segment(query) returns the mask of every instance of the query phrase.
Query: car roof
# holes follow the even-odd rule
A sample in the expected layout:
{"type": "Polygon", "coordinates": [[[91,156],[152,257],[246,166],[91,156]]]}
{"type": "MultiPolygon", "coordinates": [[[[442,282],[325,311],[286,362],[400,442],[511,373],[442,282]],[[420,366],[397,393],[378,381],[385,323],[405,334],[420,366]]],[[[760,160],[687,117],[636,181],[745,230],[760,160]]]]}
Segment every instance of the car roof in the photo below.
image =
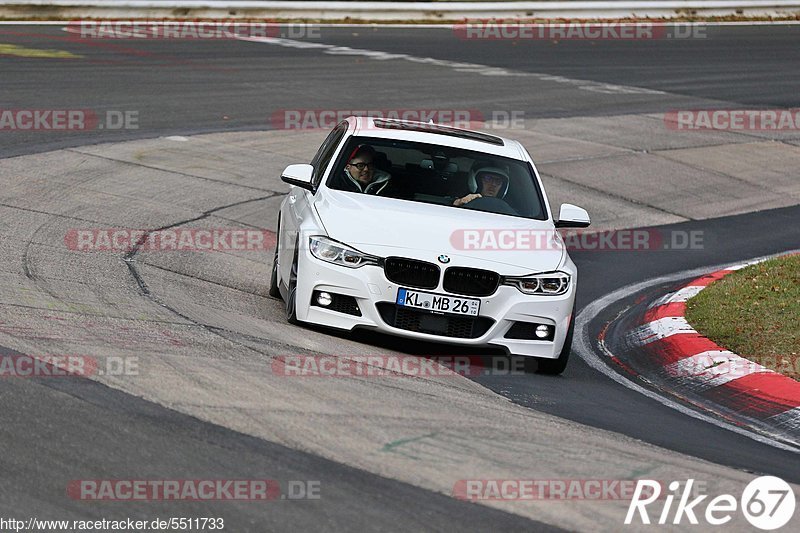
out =
{"type": "Polygon", "coordinates": [[[514,140],[483,132],[424,122],[364,116],[351,116],[346,119],[355,124],[354,135],[362,135],[371,137],[413,141],[459,148],[522,160],[526,160],[521,144],[514,140]]]}

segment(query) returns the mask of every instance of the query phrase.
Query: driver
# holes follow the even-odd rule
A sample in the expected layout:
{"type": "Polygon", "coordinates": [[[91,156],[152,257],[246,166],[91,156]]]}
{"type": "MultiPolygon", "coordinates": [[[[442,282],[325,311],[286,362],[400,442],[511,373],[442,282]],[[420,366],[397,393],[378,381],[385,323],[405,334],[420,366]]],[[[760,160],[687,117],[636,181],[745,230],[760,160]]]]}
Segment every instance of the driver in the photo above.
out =
{"type": "Polygon", "coordinates": [[[456,198],[453,203],[454,206],[462,206],[478,198],[485,197],[492,197],[503,199],[507,193],[510,181],[508,175],[501,169],[494,167],[484,167],[471,172],[468,181],[468,186],[471,193],[460,198],[456,198]]]}

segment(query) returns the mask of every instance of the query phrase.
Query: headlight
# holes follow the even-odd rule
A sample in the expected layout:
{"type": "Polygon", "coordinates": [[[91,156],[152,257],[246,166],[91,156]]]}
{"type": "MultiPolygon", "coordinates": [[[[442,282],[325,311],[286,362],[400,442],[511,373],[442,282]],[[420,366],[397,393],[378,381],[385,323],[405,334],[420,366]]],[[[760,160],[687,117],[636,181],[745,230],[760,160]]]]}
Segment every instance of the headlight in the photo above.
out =
{"type": "Polygon", "coordinates": [[[562,295],[568,291],[570,283],[570,274],[558,271],[519,277],[508,277],[504,278],[504,284],[515,286],[522,292],[526,294],[545,295],[562,295]]]}
{"type": "Polygon", "coordinates": [[[358,268],[366,264],[378,264],[379,258],[365,254],[346,245],[322,236],[311,236],[309,239],[309,247],[313,256],[320,260],[351,268],[358,268]]]}

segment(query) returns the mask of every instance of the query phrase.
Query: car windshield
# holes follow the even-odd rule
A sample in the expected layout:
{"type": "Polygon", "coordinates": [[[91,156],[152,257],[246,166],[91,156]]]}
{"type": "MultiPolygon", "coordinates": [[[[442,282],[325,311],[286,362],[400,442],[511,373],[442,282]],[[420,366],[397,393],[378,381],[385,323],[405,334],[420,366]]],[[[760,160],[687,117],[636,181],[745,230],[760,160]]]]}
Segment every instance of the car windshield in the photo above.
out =
{"type": "Polygon", "coordinates": [[[542,195],[532,169],[528,162],[479,152],[431,144],[370,137],[352,137],[342,151],[327,181],[327,186],[333,189],[372,194],[428,204],[433,204],[459,209],[469,209],[519,217],[543,220],[547,218],[542,195]]]}

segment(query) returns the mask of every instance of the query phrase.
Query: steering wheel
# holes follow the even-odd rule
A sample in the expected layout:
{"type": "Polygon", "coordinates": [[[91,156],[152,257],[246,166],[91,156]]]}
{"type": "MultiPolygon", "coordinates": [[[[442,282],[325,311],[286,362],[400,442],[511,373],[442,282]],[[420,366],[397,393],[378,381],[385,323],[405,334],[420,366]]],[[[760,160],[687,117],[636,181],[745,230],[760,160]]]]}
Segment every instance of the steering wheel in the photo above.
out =
{"type": "Polygon", "coordinates": [[[494,213],[518,216],[518,213],[503,200],[495,197],[490,197],[482,196],[462,205],[463,208],[494,213]]]}

